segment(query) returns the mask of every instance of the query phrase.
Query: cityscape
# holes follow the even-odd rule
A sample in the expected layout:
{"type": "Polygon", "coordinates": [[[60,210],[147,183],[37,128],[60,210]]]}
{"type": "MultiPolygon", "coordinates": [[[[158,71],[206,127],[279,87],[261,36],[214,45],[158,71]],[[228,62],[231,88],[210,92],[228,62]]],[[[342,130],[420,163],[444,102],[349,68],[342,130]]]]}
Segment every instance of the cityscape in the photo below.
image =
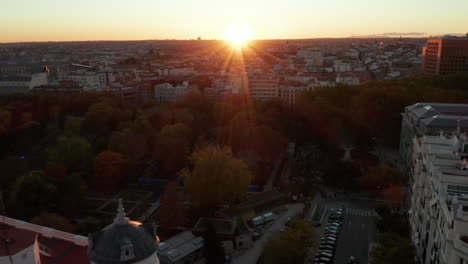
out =
{"type": "Polygon", "coordinates": [[[0,33],[0,264],[191,264],[468,264],[468,16],[468,2],[457,0],[443,2],[342,0],[317,2],[301,0],[267,2],[263,0],[227,2],[210,0],[169,2],[116,0],[112,3],[90,1],[19,0],[1,4],[0,33]]]}

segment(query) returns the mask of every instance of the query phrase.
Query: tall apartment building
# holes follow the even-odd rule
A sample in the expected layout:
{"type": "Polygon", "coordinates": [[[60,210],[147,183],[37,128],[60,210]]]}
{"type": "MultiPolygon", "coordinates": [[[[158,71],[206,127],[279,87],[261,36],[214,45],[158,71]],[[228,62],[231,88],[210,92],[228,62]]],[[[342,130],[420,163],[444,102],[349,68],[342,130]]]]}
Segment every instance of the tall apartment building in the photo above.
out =
{"type": "Polygon", "coordinates": [[[464,264],[468,263],[468,149],[468,137],[458,129],[456,133],[448,136],[441,132],[439,136],[430,136],[414,137],[413,152],[410,186],[410,200],[411,208],[408,212],[411,232],[411,237],[416,250],[416,255],[420,263],[441,264],[464,264]]]}
{"type": "Polygon", "coordinates": [[[442,131],[445,133],[450,133],[456,130],[458,126],[465,130],[468,130],[468,104],[456,104],[434,103],[416,103],[416,104],[405,107],[404,112],[402,115],[402,126],[400,138],[400,145],[401,167],[405,172],[409,173],[412,162],[413,140],[415,136],[430,135],[438,135],[442,131]]]}
{"type": "Polygon", "coordinates": [[[275,98],[278,98],[279,92],[279,79],[273,76],[267,75],[257,74],[253,74],[248,76],[248,84],[250,95],[254,98],[260,100],[267,100],[275,98]]]}
{"type": "Polygon", "coordinates": [[[422,71],[427,74],[435,75],[439,75],[460,72],[468,72],[468,36],[463,38],[453,37],[449,37],[438,39],[429,39],[426,47],[423,47],[422,54],[423,56],[422,71]]]}

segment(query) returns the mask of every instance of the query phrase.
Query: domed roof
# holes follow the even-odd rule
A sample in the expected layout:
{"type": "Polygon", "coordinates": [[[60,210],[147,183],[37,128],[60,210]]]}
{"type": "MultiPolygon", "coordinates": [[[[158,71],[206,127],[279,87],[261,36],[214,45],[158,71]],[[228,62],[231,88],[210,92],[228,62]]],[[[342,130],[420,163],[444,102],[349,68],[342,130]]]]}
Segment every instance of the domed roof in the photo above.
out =
{"type": "Polygon", "coordinates": [[[121,200],[119,200],[119,207],[117,216],[112,224],[100,231],[89,235],[89,239],[88,256],[91,261],[98,264],[125,264],[138,262],[151,256],[157,251],[158,247],[156,236],[156,230],[154,224],[141,224],[130,221],[125,216],[121,200]]]}

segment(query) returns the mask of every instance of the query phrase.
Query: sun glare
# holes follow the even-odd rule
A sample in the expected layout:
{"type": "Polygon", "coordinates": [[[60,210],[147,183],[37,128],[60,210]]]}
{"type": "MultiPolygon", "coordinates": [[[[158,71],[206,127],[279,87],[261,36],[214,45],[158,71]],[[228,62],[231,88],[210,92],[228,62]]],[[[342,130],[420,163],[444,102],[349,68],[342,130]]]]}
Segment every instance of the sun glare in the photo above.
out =
{"type": "Polygon", "coordinates": [[[224,35],[224,39],[230,41],[235,45],[237,46],[241,46],[246,41],[251,40],[253,36],[252,32],[248,26],[242,25],[230,25],[225,31],[224,35]]]}

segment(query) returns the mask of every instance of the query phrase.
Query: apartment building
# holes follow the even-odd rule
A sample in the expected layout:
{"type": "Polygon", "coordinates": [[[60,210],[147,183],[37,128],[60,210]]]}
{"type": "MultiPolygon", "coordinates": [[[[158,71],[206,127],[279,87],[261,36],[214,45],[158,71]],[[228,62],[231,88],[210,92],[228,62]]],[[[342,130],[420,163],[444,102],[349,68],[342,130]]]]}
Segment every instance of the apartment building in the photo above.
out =
{"type": "Polygon", "coordinates": [[[468,129],[468,104],[426,103],[423,102],[405,107],[404,111],[402,114],[402,120],[400,140],[401,169],[409,174],[412,163],[413,140],[415,136],[430,135],[438,135],[442,131],[448,134],[456,130],[457,127],[466,130],[468,129]]]}
{"type": "Polygon", "coordinates": [[[159,84],[154,86],[154,92],[155,98],[157,102],[174,102],[182,99],[188,94],[191,92],[198,92],[197,88],[193,86],[189,85],[188,81],[184,81],[182,85],[173,86],[172,84],[168,83],[159,84]]]}
{"type": "Polygon", "coordinates": [[[279,86],[279,79],[273,76],[261,74],[253,74],[248,76],[248,84],[250,95],[254,98],[262,101],[271,99],[278,98],[279,94],[278,88],[279,86]]]}
{"type": "Polygon", "coordinates": [[[4,95],[20,93],[26,93],[35,87],[48,84],[48,72],[37,73],[29,74],[29,76],[8,76],[0,77],[0,95],[4,95]]]}
{"type": "Polygon", "coordinates": [[[425,135],[421,137],[415,136],[414,138],[410,184],[410,202],[409,219],[411,230],[411,237],[416,250],[417,259],[420,263],[443,264],[468,264],[468,169],[468,137],[458,129],[455,134],[449,135],[442,132],[437,136],[425,135]]]}
{"type": "Polygon", "coordinates": [[[86,89],[102,89],[107,87],[108,86],[107,75],[105,72],[90,72],[80,71],[76,72],[69,72],[67,80],[73,80],[79,85],[86,89]]]}

